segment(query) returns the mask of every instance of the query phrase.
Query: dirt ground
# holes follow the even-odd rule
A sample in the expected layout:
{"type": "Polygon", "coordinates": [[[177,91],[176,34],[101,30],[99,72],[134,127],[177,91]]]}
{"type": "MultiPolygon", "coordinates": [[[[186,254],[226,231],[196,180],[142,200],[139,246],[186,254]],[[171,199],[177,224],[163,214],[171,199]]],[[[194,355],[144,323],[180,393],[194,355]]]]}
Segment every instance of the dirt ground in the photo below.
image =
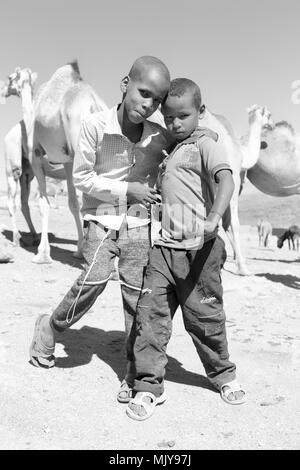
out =
{"type": "MultiPolygon", "coordinates": [[[[228,245],[228,257],[223,274],[224,293],[228,337],[231,359],[237,364],[238,378],[247,391],[247,403],[241,406],[228,406],[210,387],[189,335],[185,332],[180,311],[175,314],[173,333],[168,349],[168,363],[166,380],[167,402],[156,409],[152,418],[143,422],[136,422],[126,417],[125,406],[116,402],[116,394],[123,375],[124,359],[124,329],[119,285],[117,281],[110,281],[105,291],[88,314],[69,330],[62,334],[56,350],[57,366],[50,371],[38,369],[29,364],[28,351],[37,314],[53,310],[80,272],[80,264],[72,256],[75,246],[75,226],[66,206],[66,198],[60,195],[57,208],[51,209],[50,231],[55,235],[51,239],[53,263],[49,265],[36,265],[31,262],[34,248],[14,248],[15,263],[0,264],[0,344],[1,396],[0,449],[149,449],[153,450],[214,449],[300,449],[300,419],[300,324],[299,320],[300,290],[300,252],[290,251],[286,245],[280,251],[276,246],[276,236],[272,237],[269,248],[259,248],[255,223],[261,215],[268,215],[275,228],[287,226],[292,215],[300,223],[299,200],[295,197],[285,201],[262,197],[259,193],[244,198],[240,208],[242,248],[253,276],[247,277],[235,276],[231,249],[228,245]]],[[[9,219],[3,193],[0,199],[0,223],[6,237],[11,238],[9,219]]],[[[36,206],[31,206],[35,223],[39,228],[39,214],[36,206]]],[[[28,231],[20,212],[17,220],[22,231],[28,231]]]]}

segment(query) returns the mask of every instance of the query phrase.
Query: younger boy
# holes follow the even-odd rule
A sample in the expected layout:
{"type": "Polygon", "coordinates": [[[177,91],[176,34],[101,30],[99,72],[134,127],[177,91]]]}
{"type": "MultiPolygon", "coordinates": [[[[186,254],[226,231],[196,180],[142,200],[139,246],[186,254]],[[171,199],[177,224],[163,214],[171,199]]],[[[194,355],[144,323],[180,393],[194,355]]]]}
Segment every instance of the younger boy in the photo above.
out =
{"type": "Polygon", "coordinates": [[[190,80],[182,78],[173,80],[162,110],[167,128],[177,142],[175,149],[164,161],[161,166],[162,227],[160,235],[150,252],[149,261],[144,279],[143,292],[138,302],[137,317],[137,335],[134,347],[135,364],[137,373],[134,385],[135,397],[127,404],[126,412],[132,419],[143,420],[151,416],[156,406],[165,400],[163,379],[167,362],[166,349],[171,335],[172,319],[178,306],[181,306],[185,328],[191,336],[208,378],[215,388],[219,390],[223,399],[229,404],[240,404],[244,402],[245,393],[235,379],[236,365],[230,362],[227,345],[220,273],[226,258],[225,244],[217,234],[218,224],[230,201],[234,188],[232,173],[223,147],[217,142],[219,136],[207,128],[198,128],[198,119],[202,110],[200,88],[190,80]]]}
{"type": "Polygon", "coordinates": [[[119,271],[125,320],[127,355],[127,373],[118,394],[118,401],[128,402],[131,395],[134,372],[132,358],[133,325],[137,303],[143,281],[143,272],[148,260],[149,240],[149,219],[146,207],[157,200],[156,191],[153,187],[157,177],[159,165],[164,157],[162,152],[169,144],[167,130],[147,120],[156,110],[167,94],[170,82],[169,72],[163,61],[151,56],[143,56],[136,60],[132,66],[129,73],[121,82],[122,102],[111,109],[93,114],[83,121],[77,149],[75,156],[73,174],[75,186],[83,192],[83,210],[85,235],[83,248],[85,265],[81,274],[51,315],[40,315],[36,322],[33,339],[30,349],[31,362],[38,367],[49,368],[55,366],[54,349],[58,335],[77,321],[88,311],[105,288],[113,270],[115,256],[119,257],[119,271]],[[133,210],[134,203],[140,210],[133,210]]]}

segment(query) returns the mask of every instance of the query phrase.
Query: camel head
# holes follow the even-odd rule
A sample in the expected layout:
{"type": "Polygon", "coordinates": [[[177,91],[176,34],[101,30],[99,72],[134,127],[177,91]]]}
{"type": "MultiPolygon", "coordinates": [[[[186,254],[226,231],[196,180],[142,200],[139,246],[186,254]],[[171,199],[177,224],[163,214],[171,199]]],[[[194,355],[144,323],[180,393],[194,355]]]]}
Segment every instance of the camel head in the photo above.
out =
{"type": "Polygon", "coordinates": [[[27,85],[29,85],[33,93],[37,77],[37,75],[34,71],[33,73],[30,68],[26,68],[22,69],[18,66],[13,73],[8,76],[8,80],[6,85],[5,96],[6,97],[13,95],[20,97],[23,88],[27,85]]]}
{"type": "Polygon", "coordinates": [[[263,130],[261,139],[261,150],[266,150],[270,145],[274,147],[275,145],[276,151],[280,149],[281,153],[289,152],[294,153],[297,146],[299,149],[299,137],[295,133],[293,126],[285,120],[281,120],[283,121],[276,122],[272,128],[267,127],[263,130]]]}
{"type": "Polygon", "coordinates": [[[274,123],[271,117],[271,113],[269,111],[266,106],[260,106],[256,104],[246,109],[246,110],[248,114],[249,124],[251,125],[255,122],[259,123],[260,124],[262,128],[272,128],[274,127],[274,123]]]}

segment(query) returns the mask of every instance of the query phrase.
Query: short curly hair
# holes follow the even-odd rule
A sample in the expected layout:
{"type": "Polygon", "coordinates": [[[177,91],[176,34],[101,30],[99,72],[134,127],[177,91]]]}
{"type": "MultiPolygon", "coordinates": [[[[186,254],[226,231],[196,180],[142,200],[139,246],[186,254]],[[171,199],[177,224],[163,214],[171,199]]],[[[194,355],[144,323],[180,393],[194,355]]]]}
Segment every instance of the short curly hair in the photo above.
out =
{"type": "Polygon", "coordinates": [[[200,88],[196,83],[189,79],[185,78],[177,78],[172,80],[170,84],[170,88],[168,94],[165,99],[163,103],[164,104],[169,96],[176,96],[180,97],[184,95],[187,91],[193,93],[194,101],[195,108],[199,111],[202,104],[202,100],[200,88]]]}

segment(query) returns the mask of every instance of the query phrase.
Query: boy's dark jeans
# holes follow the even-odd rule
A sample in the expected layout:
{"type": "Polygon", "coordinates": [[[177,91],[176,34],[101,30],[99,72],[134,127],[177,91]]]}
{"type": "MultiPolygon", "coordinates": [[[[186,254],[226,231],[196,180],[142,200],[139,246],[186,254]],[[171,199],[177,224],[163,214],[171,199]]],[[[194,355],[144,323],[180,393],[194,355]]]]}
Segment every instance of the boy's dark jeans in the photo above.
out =
{"type": "Polygon", "coordinates": [[[84,269],[71,288],[54,311],[50,320],[51,324],[55,330],[62,331],[69,327],[80,319],[92,306],[105,287],[114,268],[114,260],[117,255],[120,259],[118,264],[125,322],[127,361],[128,359],[126,380],[132,382],[135,373],[133,359],[133,345],[135,334],[135,315],[138,299],[140,295],[145,268],[147,264],[150,244],[149,239],[149,227],[146,226],[128,230],[122,226],[120,232],[115,233],[104,240],[103,245],[98,249],[99,245],[107,233],[100,225],[94,222],[89,222],[84,230],[84,241],[83,252],[85,260],[84,269]]]}
{"type": "Polygon", "coordinates": [[[191,251],[172,249],[161,246],[155,246],[150,250],[149,261],[144,279],[143,292],[138,302],[137,317],[137,335],[134,347],[137,374],[134,386],[135,391],[148,391],[157,396],[162,395],[164,387],[163,382],[167,362],[166,349],[171,335],[172,325],[172,319],[178,306],[181,306],[185,328],[191,336],[208,378],[213,385],[219,390],[223,384],[235,378],[235,364],[229,361],[225,325],[225,314],[223,310],[223,292],[220,274],[221,269],[226,259],[226,253],[223,240],[219,236],[205,243],[201,249],[191,251]]]}

